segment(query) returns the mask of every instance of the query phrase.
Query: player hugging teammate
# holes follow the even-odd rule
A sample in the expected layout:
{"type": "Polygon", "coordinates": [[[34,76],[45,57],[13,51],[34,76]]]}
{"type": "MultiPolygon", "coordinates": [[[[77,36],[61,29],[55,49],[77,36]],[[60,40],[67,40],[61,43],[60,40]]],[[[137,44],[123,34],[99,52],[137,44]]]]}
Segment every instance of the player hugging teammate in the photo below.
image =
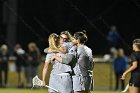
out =
{"type": "MultiPolygon", "coordinates": [[[[54,33],[50,35],[48,40],[49,42],[49,47],[43,51],[47,53],[45,62],[43,70],[42,75],[43,86],[45,86],[45,79],[48,71],[48,67],[51,62],[53,65],[53,67],[50,76],[49,82],[49,86],[55,88],[53,89],[57,89],[60,93],[89,93],[93,88],[93,77],[92,72],[94,63],[93,61],[92,50],[84,44],[87,40],[87,37],[85,32],[82,31],[74,33],[74,34],[73,38],[68,31],[63,31],[65,32],[61,32],[60,35],[58,35],[54,33]]],[[[49,88],[49,93],[55,93],[57,92],[49,88]]]]}

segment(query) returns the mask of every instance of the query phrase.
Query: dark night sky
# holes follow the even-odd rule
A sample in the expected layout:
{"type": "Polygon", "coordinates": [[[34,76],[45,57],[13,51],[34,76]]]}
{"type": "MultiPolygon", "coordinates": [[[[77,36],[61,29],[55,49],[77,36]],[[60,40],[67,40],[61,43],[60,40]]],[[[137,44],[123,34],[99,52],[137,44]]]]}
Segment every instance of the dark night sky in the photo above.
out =
{"type": "Polygon", "coordinates": [[[39,46],[41,49],[47,47],[47,39],[49,34],[53,32],[58,34],[62,31],[65,30],[69,30],[72,34],[76,31],[83,29],[87,30],[87,34],[89,38],[88,42],[86,44],[90,47],[92,48],[95,53],[101,53],[105,51],[105,47],[107,42],[105,37],[107,33],[109,30],[109,26],[114,25],[116,25],[119,33],[122,37],[122,40],[126,43],[120,43],[122,47],[128,50],[127,43],[130,47],[133,39],[139,37],[140,23],[140,6],[140,2],[137,1],[139,0],[18,0],[18,15],[20,15],[25,22],[24,24],[19,18],[18,23],[18,31],[17,42],[19,42],[25,46],[25,45],[31,41],[35,41],[39,46]],[[29,27],[25,24],[25,23],[29,25],[29,27]],[[32,28],[30,29],[29,29],[30,26],[32,28]]]}

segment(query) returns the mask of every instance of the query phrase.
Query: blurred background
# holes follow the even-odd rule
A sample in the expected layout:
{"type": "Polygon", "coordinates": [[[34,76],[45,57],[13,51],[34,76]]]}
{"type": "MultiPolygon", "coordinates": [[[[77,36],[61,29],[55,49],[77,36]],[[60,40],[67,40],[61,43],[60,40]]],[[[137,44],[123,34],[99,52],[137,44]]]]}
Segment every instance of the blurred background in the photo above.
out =
{"type": "MultiPolygon", "coordinates": [[[[113,46],[115,49],[122,48],[129,61],[129,56],[132,51],[131,46],[133,39],[139,38],[140,22],[139,24],[140,18],[140,4],[139,0],[0,0],[0,45],[6,44],[11,55],[16,44],[19,43],[24,51],[28,51],[28,45],[30,42],[34,42],[40,51],[41,59],[40,71],[42,71],[43,62],[44,60],[43,56],[45,55],[43,52],[44,48],[48,47],[48,37],[51,33],[55,33],[59,34],[62,31],[68,30],[72,34],[77,31],[82,30],[86,30],[89,39],[86,45],[90,47],[93,51],[93,56],[97,59],[96,61],[97,65],[95,65],[95,89],[114,89],[115,83],[115,77],[113,71],[113,61],[110,61],[111,49],[113,46]],[[101,73],[103,73],[106,78],[101,78],[101,73]],[[109,32],[117,32],[114,34],[109,32]],[[105,81],[107,83],[101,83],[105,81]],[[108,55],[105,54],[110,54],[108,55]]],[[[7,84],[12,85],[17,85],[18,79],[17,79],[16,83],[11,79],[18,78],[17,72],[8,72],[10,77],[7,84]]],[[[15,59],[12,54],[12,62],[7,65],[14,63],[15,59]]],[[[41,76],[41,72],[39,75],[41,76]]]]}

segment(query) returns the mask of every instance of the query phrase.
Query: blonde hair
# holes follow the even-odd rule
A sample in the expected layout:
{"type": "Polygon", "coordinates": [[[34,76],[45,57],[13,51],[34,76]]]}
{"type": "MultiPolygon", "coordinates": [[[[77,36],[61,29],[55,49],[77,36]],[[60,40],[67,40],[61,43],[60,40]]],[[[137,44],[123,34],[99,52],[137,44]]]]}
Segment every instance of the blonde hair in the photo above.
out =
{"type": "Polygon", "coordinates": [[[48,42],[49,40],[49,48],[54,51],[57,52],[61,52],[65,49],[64,48],[60,46],[58,40],[59,42],[59,36],[57,34],[53,33],[49,36],[48,42]]]}
{"type": "Polygon", "coordinates": [[[62,35],[63,34],[67,36],[67,41],[70,42],[71,42],[72,38],[72,36],[69,31],[65,30],[67,31],[63,31],[59,34],[62,35]]]}
{"type": "Polygon", "coordinates": [[[117,52],[118,57],[120,57],[124,56],[124,52],[122,48],[119,48],[117,52]]]}
{"type": "Polygon", "coordinates": [[[49,48],[53,50],[57,50],[58,48],[58,44],[59,36],[57,34],[53,33],[49,36],[48,42],[49,40],[49,48]]]}

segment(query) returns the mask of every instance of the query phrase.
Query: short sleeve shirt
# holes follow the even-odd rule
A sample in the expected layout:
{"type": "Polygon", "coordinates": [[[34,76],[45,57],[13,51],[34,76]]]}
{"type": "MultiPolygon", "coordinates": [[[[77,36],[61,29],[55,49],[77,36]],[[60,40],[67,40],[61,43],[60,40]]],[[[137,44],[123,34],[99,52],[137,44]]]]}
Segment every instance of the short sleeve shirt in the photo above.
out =
{"type": "Polygon", "coordinates": [[[138,67],[132,72],[139,72],[140,74],[140,50],[139,52],[137,51],[138,52],[133,52],[131,55],[131,63],[132,61],[131,65],[133,62],[138,62],[138,67]]]}
{"type": "Polygon", "coordinates": [[[46,56],[45,63],[50,63],[50,61],[51,57],[55,55],[55,53],[50,53],[52,54],[47,54],[46,56]]]}

